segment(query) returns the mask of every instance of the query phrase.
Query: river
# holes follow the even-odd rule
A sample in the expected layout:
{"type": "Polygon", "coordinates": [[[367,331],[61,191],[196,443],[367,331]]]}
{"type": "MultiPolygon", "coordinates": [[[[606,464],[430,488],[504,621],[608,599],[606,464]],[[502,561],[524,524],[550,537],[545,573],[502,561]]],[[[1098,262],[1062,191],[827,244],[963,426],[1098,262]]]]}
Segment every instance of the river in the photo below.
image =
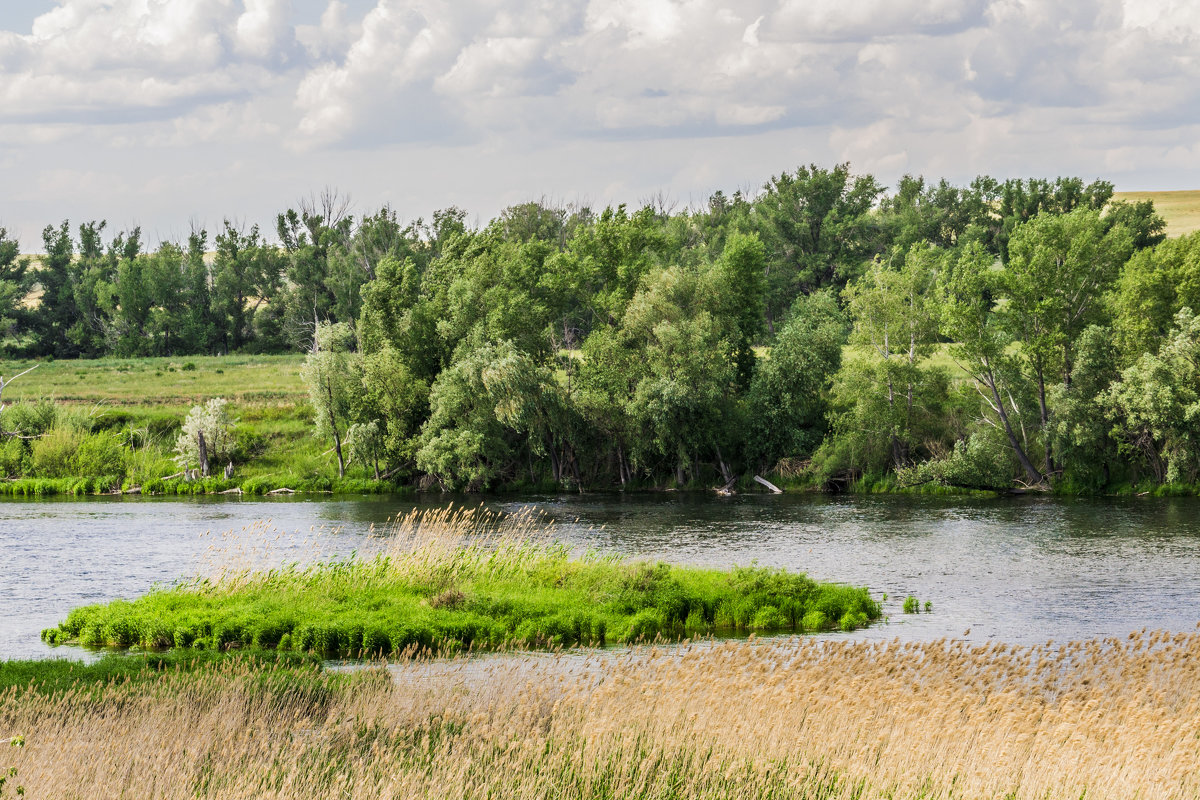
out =
{"type": "MultiPolygon", "coordinates": [[[[573,544],[673,562],[722,567],[755,563],[809,573],[814,578],[868,586],[884,603],[889,620],[848,636],[908,640],[957,639],[1029,643],[1124,635],[1143,628],[1189,631],[1200,623],[1200,498],[1073,499],[1049,497],[989,498],[880,496],[746,495],[728,498],[670,493],[626,496],[607,494],[453,499],[456,504],[482,504],[509,512],[533,505],[556,519],[557,536],[573,544]],[[903,615],[900,602],[909,594],[932,602],[931,613],[903,615]]],[[[73,606],[144,594],[153,586],[195,574],[222,533],[268,518],[272,529],[300,536],[278,538],[266,553],[268,560],[289,561],[310,550],[310,531],[319,533],[326,553],[348,553],[361,547],[397,513],[452,502],[436,495],[417,499],[388,497],[262,499],[220,498],[91,498],[75,500],[0,501],[0,658],[81,657],[79,648],[50,648],[40,642],[39,630],[57,624],[73,606]]]]}

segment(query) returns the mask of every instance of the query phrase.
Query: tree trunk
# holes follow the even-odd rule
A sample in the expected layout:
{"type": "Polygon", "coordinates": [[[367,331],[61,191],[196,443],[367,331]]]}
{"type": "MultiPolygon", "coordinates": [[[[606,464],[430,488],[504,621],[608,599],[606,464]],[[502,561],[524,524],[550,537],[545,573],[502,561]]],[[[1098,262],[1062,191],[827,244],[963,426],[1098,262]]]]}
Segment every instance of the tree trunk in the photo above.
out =
{"type": "Polygon", "coordinates": [[[333,430],[335,441],[335,450],[338,462],[339,474],[339,478],[345,478],[345,466],[341,442],[340,435],[335,427],[333,430]]]}
{"type": "Polygon", "coordinates": [[[200,468],[202,476],[209,477],[210,471],[207,449],[203,431],[197,431],[200,468]]]}
{"type": "Polygon", "coordinates": [[[581,476],[581,472],[579,467],[578,458],[573,448],[567,443],[566,448],[569,459],[573,476],[576,481],[578,492],[583,493],[583,486],[581,476]]]}
{"type": "Polygon", "coordinates": [[[1053,451],[1048,424],[1048,408],[1046,402],[1045,382],[1043,369],[1039,366],[1036,371],[1040,417],[1045,454],[1044,461],[1044,472],[1048,475],[1054,471],[1053,451]]]}
{"type": "Polygon", "coordinates": [[[1043,477],[1032,463],[1016,437],[1002,399],[997,388],[995,378],[989,366],[985,375],[995,403],[995,407],[1009,440],[1030,483],[1039,483],[1043,482],[1043,477]]]}
{"type": "Polygon", "coordinates": [[[726,486],[727,485],[732,483],[732,478],[727,465],[724,460],[719,447],[714,447],[717,456],[719,468],[726,486]]]}

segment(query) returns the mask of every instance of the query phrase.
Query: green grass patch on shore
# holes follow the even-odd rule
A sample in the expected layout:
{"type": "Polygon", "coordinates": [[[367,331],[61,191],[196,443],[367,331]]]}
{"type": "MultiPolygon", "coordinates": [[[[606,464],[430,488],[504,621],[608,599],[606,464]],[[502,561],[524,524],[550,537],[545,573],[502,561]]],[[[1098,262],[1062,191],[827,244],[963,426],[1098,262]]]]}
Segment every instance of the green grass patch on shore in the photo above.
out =
{"type": "Polygon", "coordinates": [[[287,652],[267,652],[245,651],[227,654],[214,651],[177,650],[157,653],[107,654],[90,664],[67,659],[13,660],[0,661],[0,695],[9,689],[28,690],[47,695],[52,695],[70,690],[89,691],[111,685],[148,684],[157,681],[163,674],[191,672],[212,667],[219,663],[227,669],[239,664],[261,669],[274,668],[311,669],[320,665],[320,660],[314,656],[287,652]]]}
{"type": "Polygon", "coordinates": [[[213,577],[154,591],[141,598],[75,608],[59,626],[42,632],[50,644],[77,643],[92,647],[184,648],[214,650],[249,647],[335,656],[387,656],[417,650],[452,652],[465,648],[492,649],[514,646],[597,645],[712,635],[854,629],[880,617],[881,609],[866,589],[818,582],[803,575],[754,566],[726,571],[632,561],[595,553],[575,554],[548,535],[549,526],[528,513],[503,518],[472,510],[416,511],[398,522],[391,538],[376,554],[268,570],[232,569],[213,577]]]}

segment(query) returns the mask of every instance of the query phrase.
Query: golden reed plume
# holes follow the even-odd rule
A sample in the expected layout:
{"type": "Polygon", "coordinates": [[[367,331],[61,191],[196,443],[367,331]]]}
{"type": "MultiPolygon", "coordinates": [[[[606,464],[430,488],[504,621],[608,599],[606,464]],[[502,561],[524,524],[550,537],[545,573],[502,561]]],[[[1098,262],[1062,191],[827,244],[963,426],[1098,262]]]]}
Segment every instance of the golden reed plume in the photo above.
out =
{"type": "Polygon", "coordinates": [[[27,746],[0,755],[0,766],[15,765],[30,797],[503,798],[615,797],[1028,798],[1194,798],[1200,792],[1200,634],[1142,633],[1127,638],[1038,646],[870,643],[802,638],[721,642],[592,654],[520,655],[412,661],[356,674],[253,668],[242,662],[91,692],[78,689],[49,698],[24,689],[0,695],[0,736],[24,734],[27,746]]]}

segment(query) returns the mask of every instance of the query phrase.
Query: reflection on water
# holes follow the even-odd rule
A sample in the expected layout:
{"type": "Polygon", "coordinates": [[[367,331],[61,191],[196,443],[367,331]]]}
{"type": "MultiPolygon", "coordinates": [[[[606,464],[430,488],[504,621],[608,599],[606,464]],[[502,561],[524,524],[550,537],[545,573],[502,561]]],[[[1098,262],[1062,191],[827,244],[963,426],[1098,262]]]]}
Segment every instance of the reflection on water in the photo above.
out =
{"type": "MultiPolygon", "coordinates": [[[[875,496],[755,495],[721,499],[681,494],[622,496],[600,494],[489,499],[486,505],[507,511],[536,505],[556,520],[560,537],[574,544],[678,562],[722,567],[753,562],[807,572],[814,577],[868,586],[879,596],[886,592],[890,622],[852,635],[867,638],[937,639],[941,637],[1028,642],[1126,634],[1141,627],[1191,631],[1200,621],[1200,500],[1189,498],[1072,499],[1036,497],[986,499],[875,496]],[[934,603],[931,614],[902,615],[899,604],[908,593],[934,603]]],[[[275,541],[270,552],[279,561],[294,560],[308,550],[301,540],[311,531],[321,531],[325,552],[347,553],[362,546],[371,530],[415,505],[440,506],[449,501],[435,495],[417,500],[377,497],[346,499],[106,499],[0,502],[0,658],[79,654],[72,648],[53,650],[39,643],[39,630],[57,623],[73,606],[142,594],[152,586],[196,573],[213,538],[203,537],[269,518],[276,529],[301,533],[296,542],[275,541]]]]}

